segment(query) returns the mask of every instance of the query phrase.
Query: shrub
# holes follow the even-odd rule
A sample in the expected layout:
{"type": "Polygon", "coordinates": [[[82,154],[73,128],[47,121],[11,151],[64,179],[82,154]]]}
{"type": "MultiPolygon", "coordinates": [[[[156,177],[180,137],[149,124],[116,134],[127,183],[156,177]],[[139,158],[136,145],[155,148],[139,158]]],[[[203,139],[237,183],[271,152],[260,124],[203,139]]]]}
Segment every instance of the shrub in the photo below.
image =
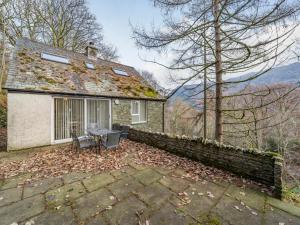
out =
{"type": "Polygon", "coordinates": [[[5,108],[1,107],[0,108],[0,128],[5,128],[7,125],[7,112],[5,108]]]}

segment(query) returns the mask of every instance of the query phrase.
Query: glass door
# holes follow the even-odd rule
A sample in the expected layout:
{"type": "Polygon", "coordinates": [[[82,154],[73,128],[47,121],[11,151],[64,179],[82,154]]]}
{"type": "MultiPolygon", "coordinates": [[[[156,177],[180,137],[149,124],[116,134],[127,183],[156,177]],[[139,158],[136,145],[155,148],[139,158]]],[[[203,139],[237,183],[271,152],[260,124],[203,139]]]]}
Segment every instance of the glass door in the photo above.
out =
{"type": "Polygon", "coordinates": [[[91,99],[87,99],[87,128],[92,128],[109,129],[110,121],[109,100],[101,100],[91,99]]]}
{"type": "Polygon", "coordinates": [[[77,135],[79,136],[84,134],[84,100],[82,99],[57,98],[56,98],[54,100],[54,135],[55,140],[62,140],[71,138],[71,129],[76,129],[77,135]]]}

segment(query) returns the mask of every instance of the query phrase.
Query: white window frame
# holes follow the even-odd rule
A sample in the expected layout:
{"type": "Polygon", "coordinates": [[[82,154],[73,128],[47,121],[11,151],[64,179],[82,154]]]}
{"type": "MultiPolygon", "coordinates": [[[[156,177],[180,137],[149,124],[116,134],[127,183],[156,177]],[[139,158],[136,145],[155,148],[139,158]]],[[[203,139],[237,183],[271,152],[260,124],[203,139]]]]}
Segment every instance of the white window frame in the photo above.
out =
{"type": "MultiPolygon", "coordinates": [[[[56,144],[67,143],[72,141],[72,138],[70,138],[59,140],[55,140],[55,114],[54,116],[55,104],[54,106],[55,99],[60,98],[66,98],[63,96],[54,96],[52,97],[51,108],[51,144],[56,144]]],[[[100,98],[82,97],[83,98],[71,96],[67,96],[67,98],[74,99],[83,99],[84,101],[84,116],[85,114],[84,121],[84,128],[86,133],[87,127],[87,99],[100,100],[108,100],[109,102],[109,129],[113,128],[112,127],[112,108],[111,99],[109,98],[100,98]]]]}
{"type": "Polygon", "coordinates": [[[136,124],[147,123],[147,106],[147,102],[148,101],[142,100],[145,101],[145,118],[146,120],[142,121],[141,120],[141,109],[140,111],[141,100],[132,100],[131,103],[131,124],[136,124]],[[134,103],[138,103],[138,112],[137,114],[133,113],[133,105],[134,103]],[[133,122],[132,120],[132,116],[137,116],[139,117],[139,121],[137,122],[133,122]]]}

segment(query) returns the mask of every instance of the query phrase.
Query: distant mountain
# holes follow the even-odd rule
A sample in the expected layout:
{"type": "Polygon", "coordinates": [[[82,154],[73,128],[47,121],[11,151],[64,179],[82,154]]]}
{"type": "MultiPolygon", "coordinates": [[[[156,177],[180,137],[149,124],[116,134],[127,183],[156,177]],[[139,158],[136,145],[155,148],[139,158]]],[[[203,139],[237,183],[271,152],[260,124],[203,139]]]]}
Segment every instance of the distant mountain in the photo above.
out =
{"type": "MultiPolygon", "coordinates": [[[[228,87],[226,91],[231,92],[236,92],[242,90],[246,85],[257,86],[280,84],[286,83],[287,84],[295,84],[300,81],[300,62],[294,63],[287,65],[274,68],[264,74],[260,76],[255,79],[245,82],[237,84],[231,85],[228,87]]],[[[171,103],[178,99],[182,100],[194,106],[195,106],[197,100],[203,97],[203,86],[200,84],[194,84],[192,85],[185,85],[178,90],[169,100],[171,103]]],[[[241,81],[251,77],[256,73],[247,73],[249,74],[242,75],[238,77],[228,79],[227,81],[241,81]]]]}

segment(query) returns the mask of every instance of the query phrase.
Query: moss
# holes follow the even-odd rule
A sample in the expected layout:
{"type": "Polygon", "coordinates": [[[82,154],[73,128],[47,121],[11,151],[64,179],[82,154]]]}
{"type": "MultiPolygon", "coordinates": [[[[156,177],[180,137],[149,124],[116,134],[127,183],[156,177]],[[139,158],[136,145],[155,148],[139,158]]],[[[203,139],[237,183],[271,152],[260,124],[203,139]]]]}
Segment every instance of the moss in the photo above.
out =
{"type": "Polygon", "coordinates": [[[83,63],[82,67],[72,64],[71,65],[71,69],[76,73],[86,73],[87,71],[83,63]]]}
{"type": "Polygon", "coordinates": [[[265,153],[265,154],[270,156],[282,158],[281,154],[275,152],[269,151],[263,153],[265,153]]]}
{"type": "Polygon", "coordinates": [[[220,220],[216,217],[211,215],[201,215],[203,216],[199,216],[198,220],[201,221],[197,224],[200,225],[221,225],[221,224],[220,220]]]}
{"type": "Polygon", "coordinates": [[[41,87],[42,90],[49,90],[49,88],[45,86],[41,87]]]}
{"type": "Polygon", "coordinates": [[[127,85],[129,86],[124,87],[124,89],[129,91],[130,89],[131,91],[131,86],[127,85]]]}
{"type": "Polygon", "coordinates": [[[37,78],[39,80],[43,80],[50,84],[54,84],[59,83],[59,82],[52,78],[41,75],[38,75],[37,78]]]}
{"type": "Polygon", "coordinates": [[[156,91],[151,88],[148,88],[144,93],[145,96],[155,98],[153,97],[157,97],[157,95],[158,95],[156,91]]]}
{"type": "Polygon", "coordinates": [[[73,85],[71,85],[68,87],[72,90],[76,90],[76,87],[73,85]]]}
{"type": "Polygon", "coordinates": [[[18,51],[18,56],[21,57],[25,57],[26,56],[26,52],[24,51],[20,51],[19,53],[18,51]]]}

